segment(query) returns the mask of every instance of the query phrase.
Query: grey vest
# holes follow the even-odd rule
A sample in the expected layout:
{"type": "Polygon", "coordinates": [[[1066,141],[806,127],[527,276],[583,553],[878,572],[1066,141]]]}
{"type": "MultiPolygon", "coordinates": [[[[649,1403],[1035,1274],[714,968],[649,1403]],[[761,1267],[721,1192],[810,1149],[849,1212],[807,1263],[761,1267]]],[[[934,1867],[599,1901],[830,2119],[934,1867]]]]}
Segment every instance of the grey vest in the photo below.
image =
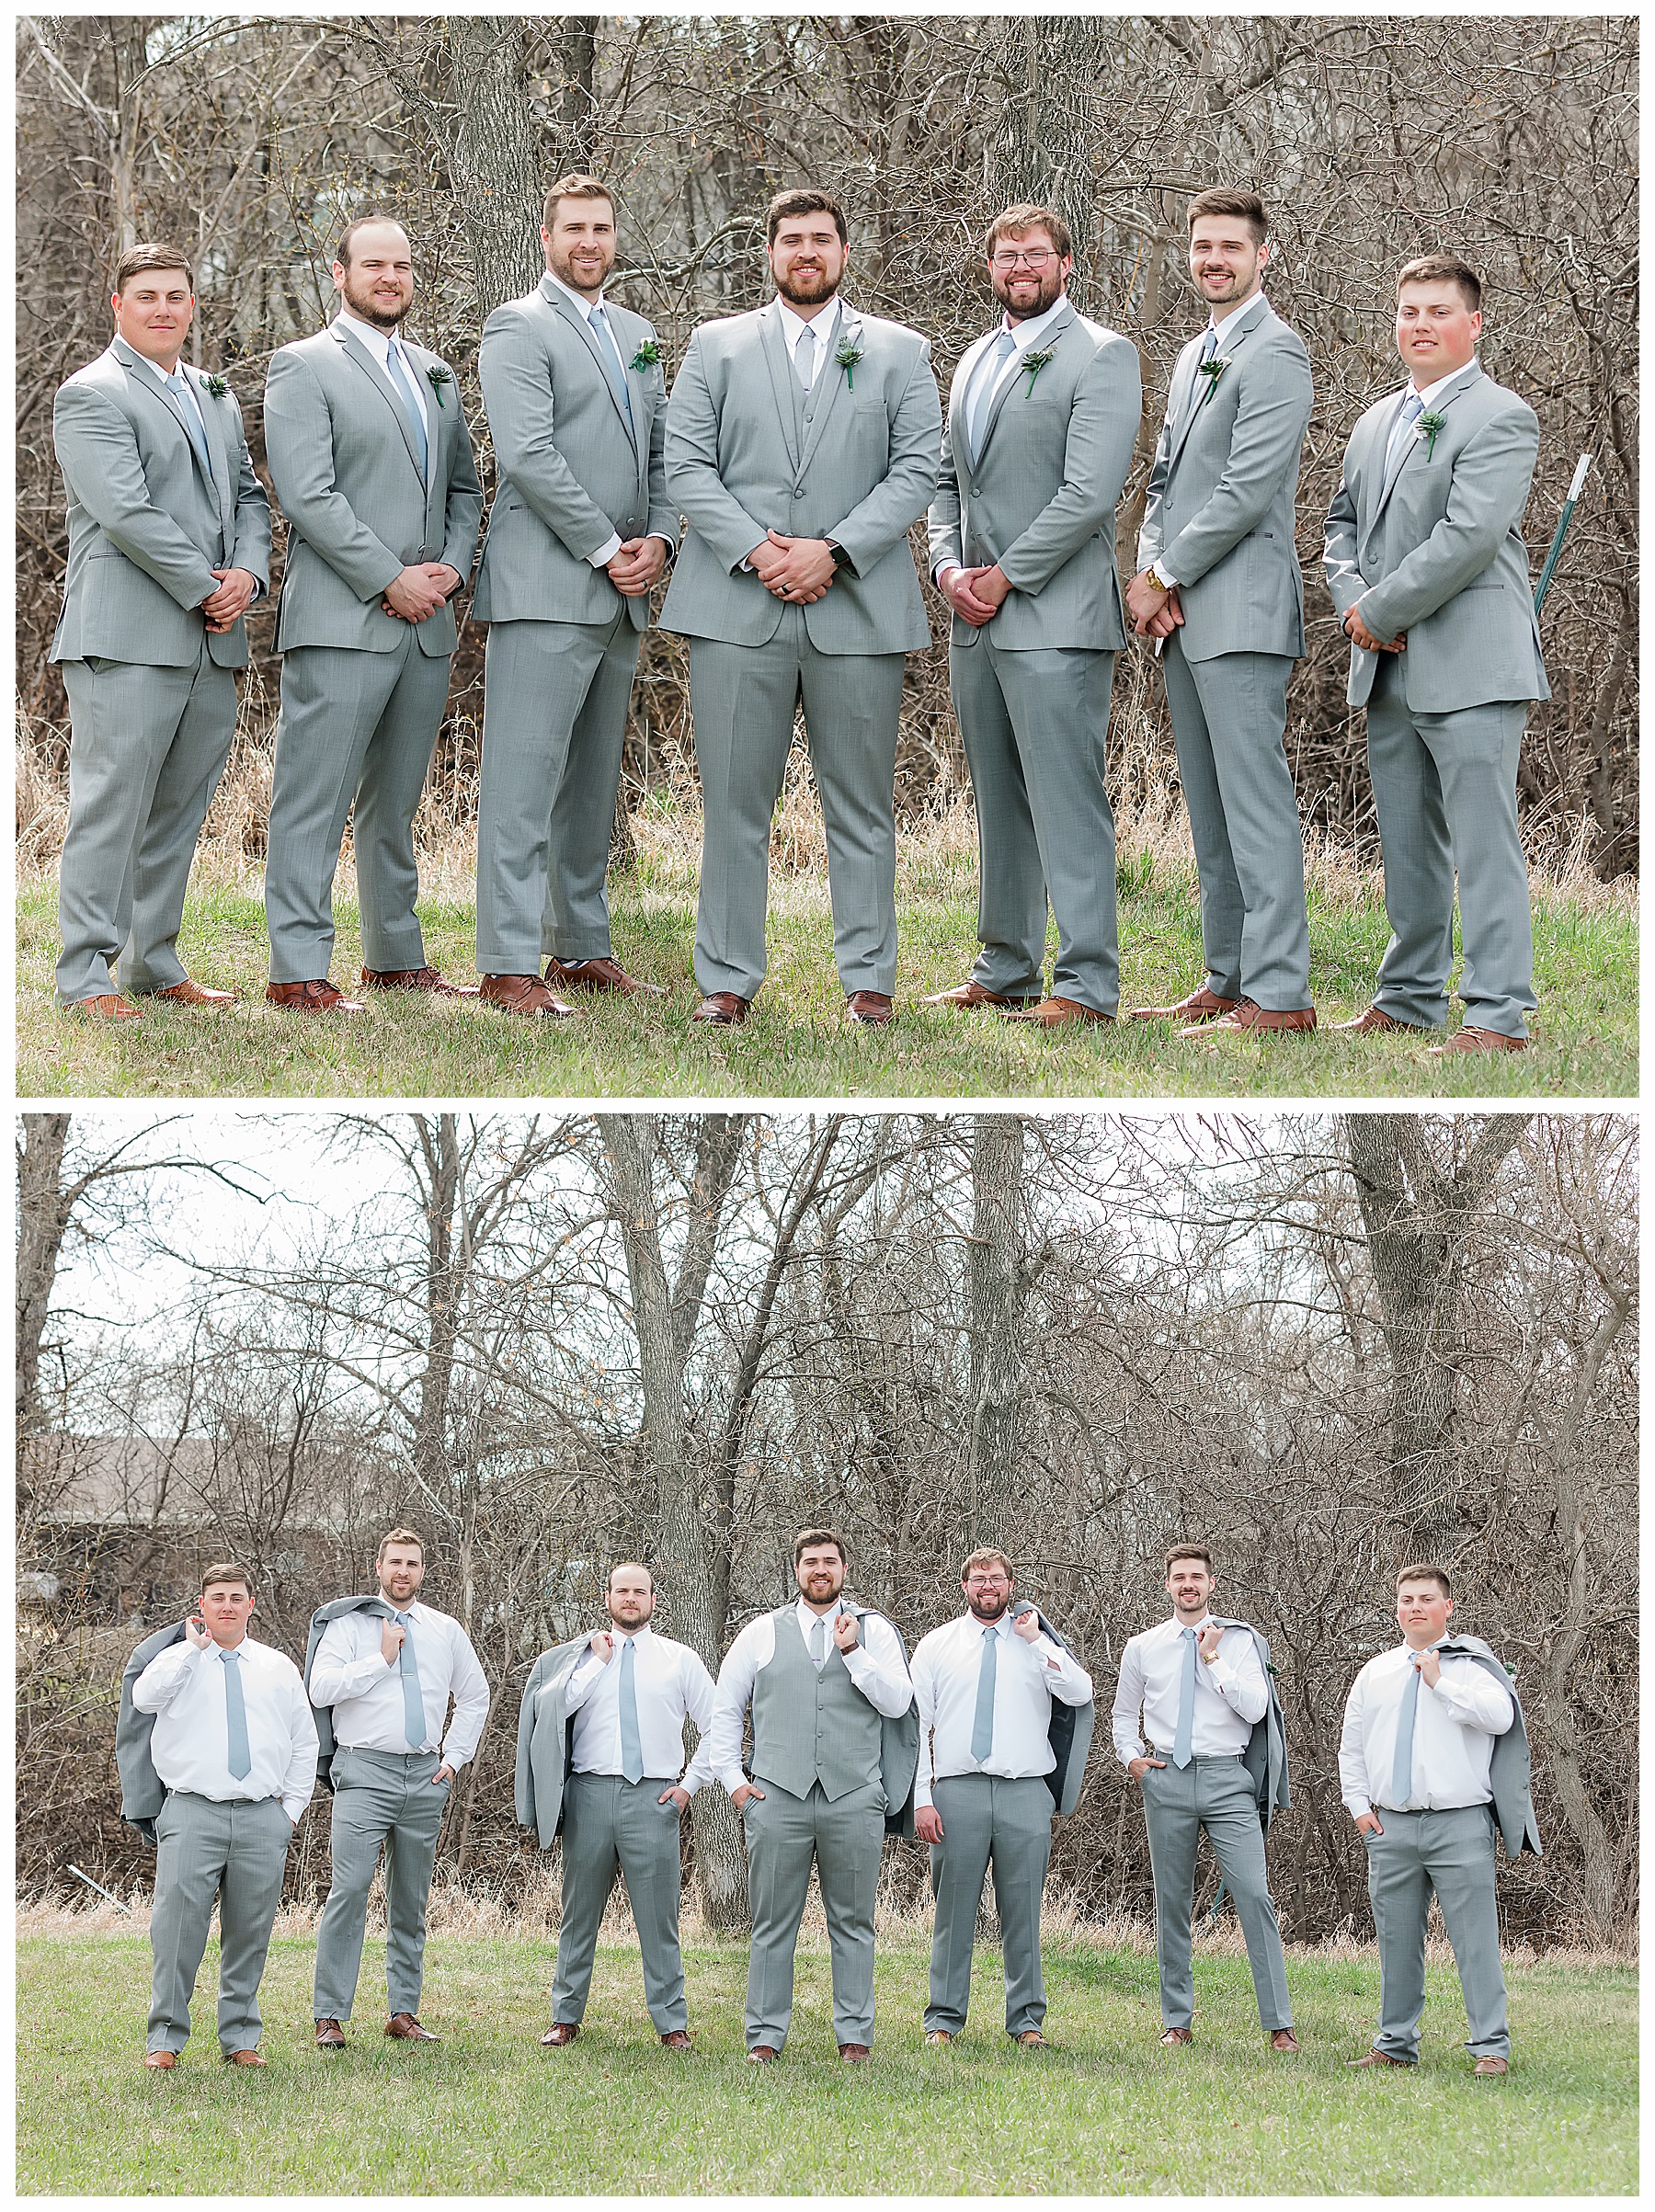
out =
{"type": "Polygon", "coordinates": [[[870,1783],[881,1783],[882,1723],[880,1714],[855,1686],[842,1656],[831,1642],[831,1617],[824,1621],[830,1653],[820,1670],[813,1664],[799,1629],[795,1605],[788,1604],[774,1613],[775,1651],[771,1663],[759,1670],[752,1697],[753,1774],[803,1798],[818,1780],[830,1803],[870,1783]]]}

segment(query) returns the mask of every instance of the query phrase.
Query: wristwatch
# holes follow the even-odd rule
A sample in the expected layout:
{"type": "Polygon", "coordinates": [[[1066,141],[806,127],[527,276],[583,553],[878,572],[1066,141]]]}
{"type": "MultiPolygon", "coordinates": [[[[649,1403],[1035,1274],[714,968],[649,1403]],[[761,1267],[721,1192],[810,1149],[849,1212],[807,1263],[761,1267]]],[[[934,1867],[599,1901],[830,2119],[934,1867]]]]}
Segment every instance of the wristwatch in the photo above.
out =
{"type": "Polygon", "coordinates": [[[1156,563],[1152,563],[1147,573],[1156,587],[1165,592],[1170,592],[1176,587],[1175,582],[1163,576],[1156,563]]]}
{"type": "Polygon", "coordinates": [[[851,556],[844,546],[837,542],[828,541],[832,557],[833,564],[836,570],[848,568],[853,565],[851,556]]]}

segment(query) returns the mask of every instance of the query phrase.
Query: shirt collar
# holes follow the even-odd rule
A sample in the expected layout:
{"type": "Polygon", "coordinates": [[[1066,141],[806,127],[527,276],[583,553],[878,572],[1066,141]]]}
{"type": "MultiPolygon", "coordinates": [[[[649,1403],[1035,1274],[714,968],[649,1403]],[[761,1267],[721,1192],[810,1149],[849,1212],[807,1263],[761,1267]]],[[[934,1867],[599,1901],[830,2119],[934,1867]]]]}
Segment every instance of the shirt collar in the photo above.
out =
{"type": "Polygon", "coordinates": [[[808,1606],[801,1594],[796,1602],[795,1611],[807,1636],[812,1623],[818,1618],[827,1622],[829,1627],[839,1613],[843,1610],[842,1591],[835,1600],[833,1609],[827,1613],[818,1615],[808,1606]]]}
{"type": "Polygon", "coordinates": [[[818,335],[820,344],[826,344],[831,336],[841,309],[841,302],[837,293],[831,305],[810,321],[797,314],[788,303],[778,295],[778,303],[782,320],[783,338],[790,357],[793,356],[800,332],[807,328],[818,335]]]}
{"type": "Polygon", "coordinates": [[[1219,325],[1210,313],[1208,329],[1218,331],[1221,348],[1227,336],[1233,336],[1250,325],[1263,311],[1268,302],[1262,290],[1219,325]]]}
{"type": "Polygon", "coordinates": [[[382,366],[388,366],[390,339],[400,334],[371,325],[341,305],[336,319],[345,323],[359,340],[368,343],[376,361],[382,366]]]}
{"type": "Polygon", "coordinates": [[[1210,1611],[1204,1613],[1199,1621],[1193,1623],[1183,1623],[1175,1613],[1169,1624],[1173,1632],[1181,1634],[1186,1626],[1193,1628],[1198,1635],[1212,1618],[1210,1611]]]}
{"type": "Polygon", "coordinates": [[[548,269],[544,274],[544,281],[552,285],[576,307],[588,322],[594,309],[607,304],[604,293],[601,290],[595,298],[580,292],[548,269]]]}
{"type": "MultiPolygon", "coordinates": [[[[126,365],[138,364],[149,371],[158,382],[165,386],[167,381],[167,374],[158,364],[131,347],[129,341],[118,337],[115,341],[122,349],[118,356],[126,365]]],[[[176,365],[176,371],[181,374],[183,365],[181,359],[176,365]]]]}
{"type": "Polygon", "coordinates": [[[651,1639],[652,1634],[651,1624],[645,1623],[637,1630],[633,1632],[614,1631],[615,1641],[620,1644],[630,1641],[636,1644],[651,1639]]]}
{"type": "Polygon", "coordinates": [[[1041,338],[1068,303],[1067,294],[1062,294],[1052,306],[1037,316],[1026,319],[1013,326],[1003,314],[1000,329],[1013,336],[1019,353],[1027,351],[1041,338]]]}
{"type": "MultiPolygon", "coordinates": [[[[1474,355],[1472,362],[1465,364],[1421,390],[1418,394],[1421,404],[1421,411],[1432,405],[1435,398],[1449,385],[1478,365],[1474,355]]],[[[1410,379],[1404,391],[1404,398],[1415,389],[1410,379]]]]}

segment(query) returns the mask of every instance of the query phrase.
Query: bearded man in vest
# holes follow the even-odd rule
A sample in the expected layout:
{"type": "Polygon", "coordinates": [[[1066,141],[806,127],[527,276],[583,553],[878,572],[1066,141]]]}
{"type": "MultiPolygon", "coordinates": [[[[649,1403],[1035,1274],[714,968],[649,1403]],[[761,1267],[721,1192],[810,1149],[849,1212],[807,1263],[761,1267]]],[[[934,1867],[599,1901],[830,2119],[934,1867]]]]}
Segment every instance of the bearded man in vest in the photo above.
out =
{"type": "Polygon", "coordinates": [[[888,1621],[842,1598],[847,1563],[844,1544],[833,1531],[816,1527],[800,1533],[793,1553],[798,1599],[754,1620],[736,1637],[720,1670],[710,1731],[712,1766],[741,1816],[748,1857],[752,1933],[746,2019],[748,2060],[772,2062],[784,2046],[792,2010],[794,1952],[814,1861],[822,1892],[831,1951],[834,2030],[841,2061],[867,2060],[873,2020],[873,1914],[881,1850],[890,1814],[908,1813],[918,1751],[912,1688],[901,1638],[888,1621]],[[752,1778],[741,1767],[743,1721],[750,1704],[753,1727],[752,1778]]]}

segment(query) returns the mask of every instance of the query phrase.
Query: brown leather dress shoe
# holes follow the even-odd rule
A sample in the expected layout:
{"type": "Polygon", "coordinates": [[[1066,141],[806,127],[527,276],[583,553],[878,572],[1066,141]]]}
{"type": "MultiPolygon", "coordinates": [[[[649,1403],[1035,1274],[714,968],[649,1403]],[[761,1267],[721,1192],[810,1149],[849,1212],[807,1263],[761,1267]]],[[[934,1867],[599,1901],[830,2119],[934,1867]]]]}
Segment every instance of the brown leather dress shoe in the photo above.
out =
{"type": "Polygon", "coordinates": [[[894,1007],[891,996],[871,990],[860,990],[848,996],[846,1005],[847,1015],[851,1023],[862,1026],[881,1026],[890,1023],[894,1018],[894,1007]]]}
{"type": "Polygon", "coordinates": [[[923,997],[920,1004],[945,1007],[956,1009],[970,1009],[987,1006],[997,1008],[1028,1008],[1038,1004],[1041,995],[1039,991],[1030,994],[1001,994],[991,991],[972,977],[965,984],[923,997]]]}
{"type": "Polygon", "coordinates": [[[404,2012],[394,2014],[388,2021],[383,2034],[389,2038],[398,2040],[438,2042],[441,2038],[434,2033],[424,2028],[414,2013],[404,2012]]]}
{"type": "Polygon", "coordinates": [[[674,2030],[662,2035],[659,2040],[664,2047],[675,2049],[686,2049],[691,2047],[691,2037],[686,2030],[674,2030]]]}
{"type": "Polygon", "coordinates": [[[263,2068],[268,2063],[262,2053],[257,2048],[249,2047],[224,2054],[227,2063],[240,2067],[263,2068]]]}
{"type": "Polygon", "coordinates": [[[1465,1025],[1443,1045],[1428,1048],[1432,1055],[1441,1056],[1481,1053],[1520,1052],[1528,1048],[1530,1039],[1514,1037],[1475,1025],[1465,1025]]]}
{"type": "Polygon", "coordinates": [[[478,986],[461,986],[447,981],[438,970],[428,964],[417,968],[400,971],[373,971],[364,967],[361,977],[362,985],[367,988],[418,992],[445,997],[465,997],[479,996],[478,986]]]}
{"type": "Polygon", "coordinates": [[[633,977],[615,959],[608,955],[566,964],[554,957],[547,959],[545,981],[554,986],[586,988],[622,995],[668,996],[666,987],[633,977]]]}
{"type": "Polygon", "coordinates": [[[575,1016],[576,1009],[557,997],[534,975],[485,975],[481,980],[480,996],[482,1002],[509,1013],[531,1019],[559,1020],[575,1016]]]}
{"type": "Polygon", "coordinates": [[[1410,2063],[1375,2048],[1368,2051],[1357,2058],[1345,2062],[1347,2067],[1357,2069],[1404,2067],[1410,2063]]]}
{"type": "Polygon", "coordinates": [[[1239,1002],[1213,993],[1203,986],[1174,1004],[1130,1009],[1128,1018],[1135,1020],[1182,1020],[1188,1022],[1209,1020],[1231,1012],[1239,1002]]]}
{"type": "Polygon", "coordinates": [[[337,1012],[347,1015],[366,1009],[364,1002],[346,998],[326,977],[292,983],[268,982],[266,996],[268,1001],[285,1009],[318,1013],[337,1012]]]}
{"type": "Polygon", "coordinates": [[[690,1016],[691,1023],[735,1026],[742,1024],[746,1020],[750,1002],[735,993],[718,992],[704,997],[690,1016]]]}
{"type": "Polygon", "coordinates": [[[839,2046],[839,2055],[842,2063],[857,2063],[867,2062],[871,2057],[870,2047],[862,2043],[848,2042],[839,2046]]]}
{"type": "Polygon", "coordinates": [[[573,2042],[579,2033],[579,2023],[556,2023],[540,2037],[541,2046],[548,2047],[562,2047],[573,2042]]]}
{"type": "Polygon", "coordinates": [[[1298,2054],[1300,2047],[1291,2028],[1283,2028],[1272,2033],[1269,2038],[1269,2047],[1273,2051],[1287,2054],[1298,2054]]]}
{"type": "Polygon", "coordinates": [[[167,2070],[177,2068],[177,2055],[166,2048],[146,2052],[143,2063],[146,2068],[167,2070]]]}
{"type": "Polygon", "coordinates": [[[325,2017],[316,2020],[314,2024],[314,2039],[317,2049],[337,2049],[345,2047],[346,2042],[341,2024],[336,2019],[325,2017]]]}
{"type": "Polygon", "coordinates": [[[778,2053],[774,2047],[765,2045],[758,2045],[749,2049],[747,2054],[747,2062],[758,2065],[772,2063],[777,2060],[778,2053]]]}
{"type": "Polygon", "coordinates": [[[151,995],[158,1000],[180,1005],[219,1009],[234,1003],[239,996],[235,989],[221,990],[200,986],[192,979],[186,977],[177,984],[156,990],[151,995]]]}
{"type": "Polygon", "coordinates": [[[1052,2047],[1047,2039],[1039,2029],[1031,2029],[1021,2033],[1014,2038],[1017,2047],[1027,2049],[1044,2049],[1052,2047]]]}
{"type": "Polygon", "coordinates": [[[1244,996],[1229,1012],[1216,1019],[1188,1026],[1179,1032],[1181,1037],[1203,1037],[1219,1035],[1242,1035],[1256,1039],[1277,1033],[1309,1033],[1316,1029],[1315,1007],[1297,1009],[1264,1009],[1244,996]]]}
{"type": "Polygon", "coordinates": [[[1056,994],[1042,1000],[1033,1007],[1021,1010],[1002,1009],[999,1017],[1004,1020],[1028,1022],[1053,1028],[1073,1023],[1113,1024],[1114,1018],[1066,997],[1056,994]]]}
{"type": "Polygon", "coordinates": [[[142,1018],[141,1009],[118,994],[105,993],[73,1002],[63,1010],[83,1020],[121,1020],[142,1018]]]}
{"type": "Polygon", "coordinates": [[[1331,1025],[1333,1033],[1356,1036],[1366,1035],[1423,1033],[1421,1026],[1402,1021],[1376,1005],[1370,1005],[1364,1013],[1350,1020],[1331,1025]]]}
{"type": "Polygon", "coordinates": [[[1508,2061],[1503,2058],[1493,2055],[1484,2055],[1476,2060],[1472,2071],[1475,2076],[1490,2077],[1504,2076],[1508,2070],[1508,2061]]]}
{"type": "Polygon", "coordinates": [[[1163,2047],[1180,2047],[1193,2043],[1193,2027],[1166,2027],[1158,2040],[1163,2047]]]}
{"type": "Polygon", "coordinates": [[[955,2039],[952,2032],[941,2029],[926,2031],[925,2041],[928,2047],[939,2047],[950,2046],[955,2039]]]}

